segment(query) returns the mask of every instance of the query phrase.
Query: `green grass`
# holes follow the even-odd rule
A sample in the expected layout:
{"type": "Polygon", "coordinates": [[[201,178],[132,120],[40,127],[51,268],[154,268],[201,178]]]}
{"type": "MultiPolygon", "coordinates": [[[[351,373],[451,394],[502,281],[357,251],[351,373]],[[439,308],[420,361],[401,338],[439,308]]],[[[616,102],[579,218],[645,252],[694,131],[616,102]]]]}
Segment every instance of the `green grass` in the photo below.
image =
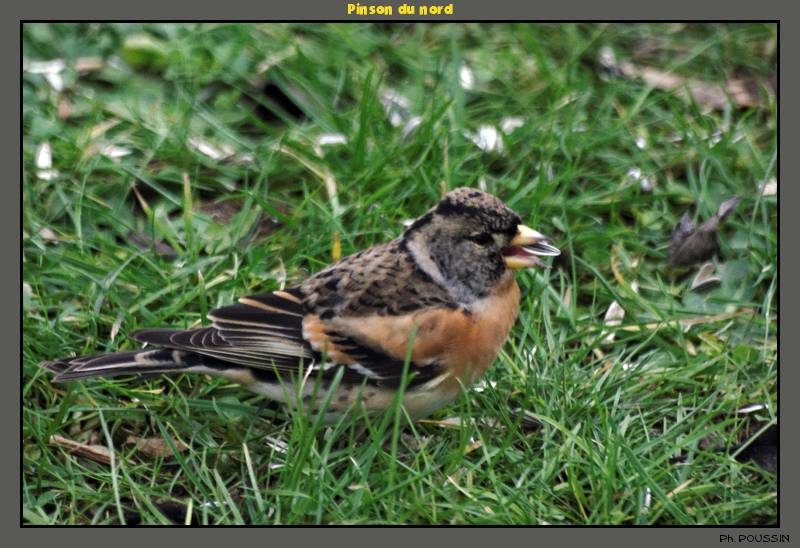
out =
{"type": "Polygon", "coordinates": [[[174,25],[36,25],[22,29],[25,61],[100,56],[108,61],[101,71],[81,76],[69,66],[62,75],[68,88],[59,100],[40,75],[25,73],[23,80],[23,520],[31,524],[116,523],[134,509],[145,523],[166,523],[161,503],[187,504],[196,522],[308,524],[774,524],[777,520],[777,477],[734,459],[730,450],[760,428],[777,423],[777,198],[760,196],[758,183],[776,177],[777,106],[704,112],[702,106],[632,79],[605,77],[596,60],[602,47],[612,47],[618,57],[711,83],[742,75],[762,80],[775,72],[776,25],[174,25]],[[325,427],[267,404],[263,399],[220,380],[188,376],[139,380],[100,380],[54,386],[36,363],[57,357],[134,348],[126,333],[145,326],[187,327],[203,323],[205,311],[243,295],[292,285],[329,263],[337,236],[344,254],[396,237],[404,220],[418,216],[438,200],[442,189],[483,185],[568,252],[564,267],[518,275],[523,295],[519,320],[486,381],[432,418],[460,418],[457,429],[425,422],[404,427],[399,413],[325,427]],[[733,193],[743,200],[721,228],[723,282],[709,293],[689,293],[691,277],[666,271],[669,231],[685,210],[702,221],[733,193]],[[267,75],[308,114],[306,119],[258,117],[257,68],[267,58],[274,63],[267,75]],[[408,135],[388,122],[379,98],[386,88],[404,94],[422,123],[408,135]],[[504,153],[484,153],[463,134],[520,115],[525,124],[503,138],[504,153]],[[114,448],[114,463],[102,465],[48,443],[52,434],[114,448]],[[148,457],[124,442],[129,435],[179,440],[191,448],[175,457],[148,457]],[[228,222],[217,222],[198,205],[238,198],[243,209],[228,222]],[[215,161],[186,143],[197,137],[253,160],[215,161]],[[131,232],[167,242],[179,255],[173,261],[131,243],[131,232]],[[34,151],[49,141],[58,177],[38,179],[34,151]],[[621,327],[604,328],[603,314],[615,299],[627,311],[621,327]],[[523,429],[514,408],[526,409],[543,424],[535,433],[523,429]],[[116,161],[97,153],[104,143],[127,147],[132,153],[116,161]],[[474,90],[462,89],[458,71],[465,62],[474,71],[474,90]],[[349,143],[314,147],[323,133],[342,133],[349,143]],[[649,193],[627,174],[635,166],[654,183],[649,193]],[[130,37],[144,32],[160,42],[149,48],[132,44],[130,37]],[[266,236],[257,237],[260,214],[274,218],[266,236]],[[745,416],[735,411],[755,402],[768,408],[745,416]],[[335,182],[341,211],[336,210],[325,183],[335,182]],[[674,321],[699,317],[705,320],[685,329],[674,321]],[[714,316],[743,309],[752,311],[712,321],[714,316]],[[617,334],[609,345],[606,328],[617,334]]]}

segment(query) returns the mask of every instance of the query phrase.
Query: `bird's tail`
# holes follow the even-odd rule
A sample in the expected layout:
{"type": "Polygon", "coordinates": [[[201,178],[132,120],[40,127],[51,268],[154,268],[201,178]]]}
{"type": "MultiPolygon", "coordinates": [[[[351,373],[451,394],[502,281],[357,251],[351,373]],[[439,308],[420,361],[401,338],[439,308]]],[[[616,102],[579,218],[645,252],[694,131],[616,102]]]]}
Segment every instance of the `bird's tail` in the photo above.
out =
{"type": "Polygon", "coordinates": [[[198,367],[202,366],[202,357],[191,352],[164,348],[132,351],[101,355],[70,358],[44,362],[39,365],[44,368],[57,374],[52,381],[59,382],[75,380],[92,377],[109,377],[121,375],[142,375],[146,376],[167,373],[189,372],[198,367]]]}

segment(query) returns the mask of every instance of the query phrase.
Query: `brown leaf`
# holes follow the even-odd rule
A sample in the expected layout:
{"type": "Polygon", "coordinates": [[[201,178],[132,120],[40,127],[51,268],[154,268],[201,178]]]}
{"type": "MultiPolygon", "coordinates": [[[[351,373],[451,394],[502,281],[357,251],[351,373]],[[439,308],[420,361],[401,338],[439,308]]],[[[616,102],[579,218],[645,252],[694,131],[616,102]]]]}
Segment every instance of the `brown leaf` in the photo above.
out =
{"type": "Polygon", "coordinates": [[[99,57],[82,57],[75,59],[73,65],[74,69],[79,73],[83,75],[102,70],[104,66],[104,60],[99,57]]]}
{"type": "Polygon", "coordinates": [[[431,419],[421,419],[417,422],[421,423],[430,424],[442,427],[449,428],[460,428],[463,424],[460,417],[450,417],[439,420],[431,419]]]}
{"type": "MultiPolygon", "coordinates": [[[[125,441],[125,445],[134,445],[136,451],[148,457],[156,458],[159,457],[170,457],[175,456],[167,441],[160,437],[141,438],[130,434],[125,441]]],[[[178,452],[183,452],[189,447],[178,439],[171,440],[178,452]]]]}
{"type": "Polygon", "coordinates": [[[481,440],[476,440],[478,441],[473,441],[468,445],[464,448],[464,454],[468,454],[480,448],[483,444],[481,440]]]}
{"type": "Polygon", "coordinates": [[[78,442],[59,435],[52,435],[48,441],[52,444],[63,448],[69,452],[107,465],[111,465],[111,455],[107,447],[102,445],[91,445],[78,442]]]}
{"type": "Polygon", "coordinates": [[[775,77],[770,77],[763,81],[759,81],[753,78],[731,78],[723,83],[707,82],[689,78],[648,66],[638,66],[630,62],[624,62],[616,65],[616,72],[628,78],[640,78],[652,87],[666,91],[675,91],[684,96],[688,93],[694,101],[706,108],[716,110],[722,110],[731,102],[736,106],[745,108],[766,106],[768,99],[768,93],[764,93],[763,88],[769,89],[773,94],[777,88],[777,81],[775,77]]]}
{"type": "Polygon", "coordinates": [[[720,222],[734,210],[740,199],[737,195],[721,203],[716,214],[697,227],[686,212],[673,229],[670,240],[668,267],[682,267],[689,266],[706,261],[718,253],[720,248],[717,236],[717,229],[720,222]]]}
{"type": "Polygon", "coordinates": [[[694,478],[690,478],[676,487],[667,494],[667,499],[672,499],[676,495],[688,487],[694,480],[694,478]]]}

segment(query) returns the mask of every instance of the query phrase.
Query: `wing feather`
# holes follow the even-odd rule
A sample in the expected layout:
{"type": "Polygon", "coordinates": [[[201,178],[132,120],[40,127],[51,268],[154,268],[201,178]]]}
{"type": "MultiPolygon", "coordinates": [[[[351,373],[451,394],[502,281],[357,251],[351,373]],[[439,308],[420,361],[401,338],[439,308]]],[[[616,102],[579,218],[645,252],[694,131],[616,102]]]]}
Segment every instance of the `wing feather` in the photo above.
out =
{"type": "Polygon", "coordinates": [[[296,290],[288,290],[243,298],[236,304],[212,310],[208,317],[214,322],[212,326],[186,330],[174,329],[145,329],[133,332],[131,336],[136,340],[170,348],[190,351],[229,362],[233,365],[241,365],[261,369],[276,369],[282,371],[297,371],[301,361],[313,362],[315,356],[313,351],[303,338],[302,329],[302,305],[296,290]]]}
{"type": "MultiPolygon", "coordinates": [[[[347,331],[334,329],[332,322],[321,320],[319,316],[305,313],[299,291],[294,289],[245,297],[236,304],[215,309],[208,313],[213,325],[188,330],[174,329],[144,329],[130,334],[136,340],[174,349],[189,351],[228,363],[233,367],[245,366],[257,370],[269,370],[276,373],[293,374],[300,372],[301,363],[321,371],[323,378],[333,378],[339,368],[345,368],[343,382],[350,384],[364,383],[393,388],[401,383],[404,369],[404,356],[391,354],[347,331]]],[[[426,360],[424,364],[410,363],[408,369],[412,385],[429,381],[442,373],[442,368],[433,360],[426,360]]]]}

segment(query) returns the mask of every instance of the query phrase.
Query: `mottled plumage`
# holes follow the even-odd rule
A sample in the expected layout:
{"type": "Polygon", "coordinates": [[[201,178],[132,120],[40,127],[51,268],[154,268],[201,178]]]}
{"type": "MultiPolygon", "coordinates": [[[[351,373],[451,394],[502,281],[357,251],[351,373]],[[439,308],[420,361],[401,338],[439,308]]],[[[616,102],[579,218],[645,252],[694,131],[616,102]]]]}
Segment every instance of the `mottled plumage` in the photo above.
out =
{"type": "Polygon", "coordinates": [[[336,375],[342,378],[327,410],[334,417],[357,403],[372,411],[388,406],[403,378],[405,358],[411,350],[405,404],[412,416],[423,416],[453,400],[463,387],[475,381],[494,361],[516,318],[520,292],[511,269],[543,264],[536,256],[559,254],[546,237],[521,225],[520,218],[499,199],[475,189],[461,188],[448,193],[440,203],[414,222],[399,238],[343,258],[294,288],[241,298],[239,303],[210,311],[211,326],[187,330],[158,328],[135,331],[130,337],[158,348],[91,357],[67,358],[41,364],[56,373],[56,382],[96,376],[190,372],[222,376],[270,398],[294,405],[298,396],[314,406],[322,402],[336,375]]]}

